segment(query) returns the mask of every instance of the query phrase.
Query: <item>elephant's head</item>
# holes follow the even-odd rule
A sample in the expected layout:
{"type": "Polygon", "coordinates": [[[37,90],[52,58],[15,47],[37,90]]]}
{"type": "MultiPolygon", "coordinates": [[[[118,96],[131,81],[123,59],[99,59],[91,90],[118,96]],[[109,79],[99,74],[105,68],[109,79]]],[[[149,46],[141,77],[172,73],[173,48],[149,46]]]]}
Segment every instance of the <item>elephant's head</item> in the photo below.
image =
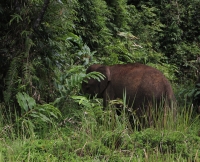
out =
{"type": "Polygon", "coordinates": [[[83,81],[82,85],[82,89],[83,93],[88,94],[92,96],[98,95],[96,96],[100,98],[103,97],[103,93],[104,93],[109,83],[109,82],[111,79],[110,71],[108,66],[101,65],[97,64],[93,64],[95,65],[92,65],[87,69],[86,74],[91,73],[89,72],[94,72],[94,71],[102,73],[105,77],[104,80],[98,81],[97,79],[93,79],[93,78],[83,81]]]}

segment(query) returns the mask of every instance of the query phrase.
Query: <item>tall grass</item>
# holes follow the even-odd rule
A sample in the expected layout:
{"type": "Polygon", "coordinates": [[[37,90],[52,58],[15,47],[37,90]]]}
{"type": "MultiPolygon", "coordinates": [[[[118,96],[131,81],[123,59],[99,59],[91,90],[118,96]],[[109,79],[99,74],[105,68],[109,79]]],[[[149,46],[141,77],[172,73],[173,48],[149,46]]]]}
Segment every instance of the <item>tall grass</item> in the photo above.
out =
{"type": "Polygon", "coordinates": [[[127,110],[125,105],[122,100],[122,113],[119,117],[116,113],[114,105],[112,103],[107,110],[103,111],[98,100],[93,100],[92,102],[86,99],[82,99],[81,109],[74,109],[73,113],[69,114],[63,114],[63,121],[61,125],[56,119],[52,125],[42,123],[42,128],[31,127],[31,124],[25,124],[25,120],[19,120],[18,125],[15,125],[9,117],[12,114],[8,114],[0,117],[0,161],[73,161],[149,161],[181,161],[193,161],[198,162],[200,158],[200,137],[197,135],[200,128],[200,121],[199,116],[195,115],[191,108],[185,107],[177,107],[178,111],[176,121],[174,121],[171,110],[167,115],[166,125],[162,125],[163,117],[163,112],[156,114],[154,125],[150,127],[141,129],[139,132],[137,126],[132,127],[126,114],[127,110]]]}

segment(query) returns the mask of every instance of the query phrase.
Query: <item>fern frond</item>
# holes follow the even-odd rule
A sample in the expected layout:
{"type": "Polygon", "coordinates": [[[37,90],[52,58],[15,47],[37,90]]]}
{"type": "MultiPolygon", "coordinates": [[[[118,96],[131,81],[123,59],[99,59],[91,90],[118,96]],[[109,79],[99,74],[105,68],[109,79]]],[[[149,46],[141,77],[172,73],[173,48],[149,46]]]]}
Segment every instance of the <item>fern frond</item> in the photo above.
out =
{"type": "Polygon", "coordinates": [[[105,79],[105,77],[102,73],[98,72],[97,72],[93,71],[95,72],[91,72],[87,74],[85,75],[87,76],[85,76],[83,81],[87,82],[87,80],[93,78],[91,79],[95,79],[99,81],[100,83],[100,81],[105,79]]]}
{"type": "Polygon", "coordinates": [[[75,74],[69,77],[71,78],[67,79],[66,80],[66,86],[69,91],[71,91],[73,89],[78,87],[78,90],[82,82],[84,77],[85,77],[85,74],[83,73],[79,73],[81,74],[75,74]]]}

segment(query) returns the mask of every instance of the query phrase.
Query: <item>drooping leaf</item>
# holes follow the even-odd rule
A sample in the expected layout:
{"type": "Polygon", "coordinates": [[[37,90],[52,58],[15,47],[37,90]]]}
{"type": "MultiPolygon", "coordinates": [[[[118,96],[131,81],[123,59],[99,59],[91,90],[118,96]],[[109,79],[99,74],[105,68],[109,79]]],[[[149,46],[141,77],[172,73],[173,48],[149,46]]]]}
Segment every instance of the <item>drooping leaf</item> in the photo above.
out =
{"type": "Polygon", "coordinates": [[[18,92],[16,96],[18,103],[22,109],[24,109],[26,112],[30,109],[34,108],[36,105],[36,103],[34,99],[24,92],[20,93],[22,92],[18,92]]]}

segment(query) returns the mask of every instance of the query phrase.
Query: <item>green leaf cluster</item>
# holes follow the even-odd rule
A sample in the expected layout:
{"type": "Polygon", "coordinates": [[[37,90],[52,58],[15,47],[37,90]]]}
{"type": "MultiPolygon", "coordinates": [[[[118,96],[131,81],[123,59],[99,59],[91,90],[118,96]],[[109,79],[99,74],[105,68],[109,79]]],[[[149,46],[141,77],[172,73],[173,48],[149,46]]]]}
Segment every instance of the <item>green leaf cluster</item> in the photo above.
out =
{"type": "Polygon", "coordinates": [[[22,115],[21,117],[17,118],[16,123],[18,126],[22,127],[22,133],[27,136],[26,132],[29,132],[25,130],[27,129],[31,132],[28,133],[33,133],[34,135],[34,130],[46,129],[46,124],[53,125],[58,118],[61,117],[61,113],[56,107],[51,104],[41,104],[43,105],[36,104],[36,101],[31,97],[24,92],[22,93],[18,92],[16,96],[18,103],[21,109],[22,115]]]}

